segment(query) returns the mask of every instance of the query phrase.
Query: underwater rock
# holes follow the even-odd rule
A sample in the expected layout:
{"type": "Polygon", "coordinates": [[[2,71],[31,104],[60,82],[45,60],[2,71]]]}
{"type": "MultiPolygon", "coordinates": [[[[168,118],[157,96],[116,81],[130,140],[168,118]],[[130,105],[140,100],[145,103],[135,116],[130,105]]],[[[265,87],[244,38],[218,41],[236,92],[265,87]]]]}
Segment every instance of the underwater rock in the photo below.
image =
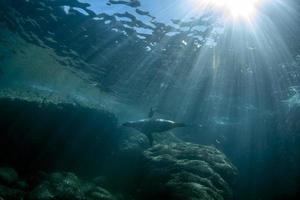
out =
{"type": "Polygon", "coordinates": [[[114,114],[105,110],[90,108],[84,106],[67,103],[54,103],[50,102],[42,103],[34,100],[30,101],[17,98],[0,98],[0,152],[1,162],[14,166],[22,166],[22,171],[30,174],[40,170],[50,171],[55,166],[57,168],[63,166],[65,170],[71,170],[76,169],[78,174],[87,172],[84,168],[89,168],[88,172],[92,176],[98,174],[98,170],[109,156],[116,146],[117,140],[117,119],[114,114]]]}
{"type": "Polygon", "coordinates": [[[0,200],[16,200],[20,199],[21,200],[25,196],[25,192],[21,190],[23,190],[27,188],[27,184],[25,181],[21,180],[19,180],[17,172],[12,168],[6,167],[1,167],[0,170],[0,200]]]}
{"type": "Polygon", "coordinates": [[[154,144],[158,143],[156,144],[164,144],[177,143],[182,142],[182,140],[175,136],[172,132],[168,131],[169,132],[157,133],[153,133],[154,143],[154,144]]]}
{"type": "Polygon", "coordinates": [[[232,192],[230,187],[237,174],[237,170],[226,157],[226,156],[214,147],[197,145],[189,143],[182,142],[180,143],[174,143],[167,145],[158,144],[144,152],[145,160],[143,180],[143,186],[140,193],[141,197],[147,199],[160,199],[193,200],[218,199],[216,200],[232,199],[232,192]]]}
{"type": "Polygon", "coordinates": [[[135,130],[131,129],[124,128],[120,128],[120,134],[118,148],[121,153],[129,154],[136,153],[140,153],[144,150],[149,147],[149,143],[147,137],[143,134],[135,130]]]}
{"type": "MultiPolygon", "coordinates": [[[[130,128],[120,128],[119,146],[119,150],[122,152],[133,153],[133,152],[137,153],[141,153],[144,150],[150,147],[150,144],[148,139],[146,135],[140,132],[130,128]]],[[[158,144],[166,144],[182,142],[182,140],[178,138],[171,132],[165,132],[161,133],[153,133],[153,136],[154,144],[160,143],[158,144]]]]}
{"type": "Polygon", "coordinates": [[[76,199],[80,200],[85,198],[83,192],[81,188],[81,184],[79,178],[75,175],[71,173],[54,173],[49,175],[48,180],[45,180],[35,188],[33,190],[29,195],[29,199],[35,200],[39,200],[43,199],[43,200],[56,198],[61,199],[76,199]]]}
{"type": "Polygon", "coordinates": [[[148,141],[147,137],[143,134],[137,131],[130,129],[119,127],[117,132],[118,132],[116,151],[114,151],[110,158],[106,160],[106,165],[103,165],[98,175],[93,179],[93,183],[105,187],[112,188],[121,192],[127,192],[136,189],[135,183],[138,178],[141,165],[141,160],[144,150],[150,147],[148,141]]]}
{"type": "Polygon", "coordinates": [[[0,184],[3,183],[1,184],[7,185],[11,185],[17,182],[18,180],[18,175],[16,171],[12,168],[11,168],[4,167],[0,168],[0,184]]]}
{"type": "Polygon", "coordinates": [[[28,188],[28,185],[26,181],[20,180],[16,183],[15,187],[19,189],[23,190],[28,188]]]}
{"type": "Polygon", "coordinates": [[[1,185],[0,186],[0,200],[22,200],[25,194],[23,191],[16,189],[11,188],[1,185]]]}
{"type": "Polygon", "coordinates": [[[100,187],[96,187],[94,188],[88,192],[87,196],[87,200],[114,200],[116,199],[111,193],[104,189],[100,187]]]}
{"type": "Polygon", "coordinates": [[[47,200],[53,199],[76,200],[113,200],[116,198],[106,190],[100,187],[98,187],[91,183],[85,182],[79,179],[75,174],[68,172],[57,172],[51,174],[46,178],[31,191],[29,195],[29,200],[47,200]]]}

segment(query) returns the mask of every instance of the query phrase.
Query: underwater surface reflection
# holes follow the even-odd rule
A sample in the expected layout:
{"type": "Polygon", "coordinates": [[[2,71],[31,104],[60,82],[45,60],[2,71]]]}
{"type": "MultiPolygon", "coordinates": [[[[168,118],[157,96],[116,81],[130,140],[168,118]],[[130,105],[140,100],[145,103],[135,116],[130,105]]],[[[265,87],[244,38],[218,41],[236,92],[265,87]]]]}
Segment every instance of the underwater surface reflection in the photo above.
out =
{"type": "Polygon", "coordinates": [[[274,0],[248,1],[242,4],[232,0],[224,1],[189,0],[185,1],[107,0],[0,0],[0,199],[28,199],[32,200],[63,199],[98,200],[170,199],[175,200],[280,199],[298,199],[300,184],[300,27],[300,3],[296,0],[274,0]]]}

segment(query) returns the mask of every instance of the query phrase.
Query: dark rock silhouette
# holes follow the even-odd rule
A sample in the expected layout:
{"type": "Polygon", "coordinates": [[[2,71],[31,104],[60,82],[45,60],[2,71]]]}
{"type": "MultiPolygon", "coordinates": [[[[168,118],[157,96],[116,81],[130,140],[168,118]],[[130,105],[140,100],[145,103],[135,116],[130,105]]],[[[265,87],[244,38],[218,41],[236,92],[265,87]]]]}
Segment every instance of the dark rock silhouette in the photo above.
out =
{"type": "Polygon", "coordinates": [[[111,193],[104,189],[91,183],[80,180],[75,174],[68,172],[55,172],[45,176],[47,177],[39,183],[29,194],[29,200],[46,200],[55,199],[76,200],[114,200],[116,199],[111,193]]]}

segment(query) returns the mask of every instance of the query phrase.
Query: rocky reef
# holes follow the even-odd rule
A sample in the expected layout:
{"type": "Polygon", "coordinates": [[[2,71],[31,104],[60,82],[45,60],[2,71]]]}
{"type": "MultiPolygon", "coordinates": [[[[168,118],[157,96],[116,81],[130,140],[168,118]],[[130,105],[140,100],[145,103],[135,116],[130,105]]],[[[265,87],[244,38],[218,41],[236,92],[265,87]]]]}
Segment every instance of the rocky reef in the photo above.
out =
{"type": "Polygon", "coordinates": [[[58,102],[31,101],[18,98],[2,97],[0,101],[0,126],[1,130],[0,139],[0,166],[14,166],[0,168],[0,199],[23,199],[36,200],[65,199],[92,200],[97,199],[102,200],[125,199],[184,199],[197,200],[212,199],[221,200],[232,199],[232,189],[237,170],[224,154],[212,146],[204,146],[185,142],[177,138],[173,133],[169,132],[154,135],[154,146],[150,146],[147,137],[140,133],[128,128],[119,127],[117,117],[113,114],[105,110],[87,107],[77,104],[58,102]]]}
{"type": "Polygon", "coordinates": [[[55,172],[57,173],[52,173],[48,175],[46,174],[44,175],[44,179],[35,187],[33,189],[29,194],[27,199],[34,200],[60,199],[73,200],[113,200],[116,198],[106,190],[92,183],[81,181],[75,174],[68,172],[61,172],[63,173],[55,172]]]}
{"type": "MultiPolygon", "coordinates": [[[[194,200],[199,199],[212,199],[221,200],[233,198],[232,191],[238,171],[222,152],[211,146],[199,145],[185,142],[176,137],[173,133],[169,132],[158,134],[154,134],[154,146],[150,147],[147,143],[147,138],[142,134],[128,128],[120,139],[120,154],[128,158],[135,160],[133,165],[128,164],[128,160],[124,161],[129,169],[135,168],[135,173],[134,186],[131,191],[133,196],[137,199],[173,199],[178,200],[189,199],[194,200]]],[[[123,158],[119,159],[120,164],[123,158]]],[[[123,168],[123,172],[128,171],[123,168]]],[[[123,163],[119,166],[125,166],[123,163]]]]}
{"type": "Polygon", "coordinates": [[[21,199],[24,197],[25,193],[23,190],[27,188],[27,184],[23,180],[19,180],[18,174],[17,173],[14,169],[7,167],[1,167],[0,170],[0,199],[5,199],[11,200],[9,199],[16,200],[21,199]]]}
{"type": "Polygon", "coordinates": [[[49,174],[43,173],[42,172],[38,173],[35,178],[37,181],[32,183],[34,184],[29,187],[26,182],[18,179],[18,175],[16,171],[12,168],[0,168],[0,199],[11,200],[19,200],[23,199],[34,200],[50,200],[54,199],[73,200],[114,200],[116,199],[110,192],[103,188],[95,185],[94,183],[81,180],[75,174],[68,172],[57,172],[49,174]]]}
{"type": "Polygon", "coordinates": [[[103,167],[104,160],[108,158],[112,153],[117,139],[115,134],[117,125],[117,118],[111,113],[107,111],[98,109],[94,109],[70,103],[63,103],[43,102],[13,98],[0,98],[0,127],[1,131],[0,138],[0,166],[8,164],[16,167],[17,171],[21,171],[27,174],[37,171],[40,169],[46,170],[63,169],[67,171],[74,170],[79,174],[86,173],[86,167],[91,174],[96,173],[99,169],[103,167]]]}
{"type": "Polygon", "coordinates": [[[237,170],[224,155],[214,147],[197,145],[183,142],[171,143],[170,145],[158,144],[144,152],[144,159],[145,167],[143,175],[143,187],[140,195],[144,197],[141,199],[175,199],[180,200],[186,199],[190,200],[201,199],[216,199],[220,200],[232,198],[232,193],[230,187],[233,182],[233,178],[237,175],[237,170]]]}

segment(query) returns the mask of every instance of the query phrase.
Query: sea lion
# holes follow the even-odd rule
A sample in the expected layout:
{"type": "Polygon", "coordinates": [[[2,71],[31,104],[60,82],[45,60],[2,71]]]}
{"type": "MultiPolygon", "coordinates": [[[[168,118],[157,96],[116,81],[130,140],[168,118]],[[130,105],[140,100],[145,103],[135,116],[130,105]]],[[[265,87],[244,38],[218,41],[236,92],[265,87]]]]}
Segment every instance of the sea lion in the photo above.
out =
{"type": "Polygon", "coordinates": [[[188,126],[184,123],[180,123],[169,120],[163,119],[157,119],[150,118],[146,119],[143,119],[135,121],[130,121],[122,124],[123,126],[133,128],[139,131],[147,136],[152,147],[153,141],[152,133],[156,132],[157,133],[163,132],[176,128],[180,127],[184,127],[188,126]]]}

